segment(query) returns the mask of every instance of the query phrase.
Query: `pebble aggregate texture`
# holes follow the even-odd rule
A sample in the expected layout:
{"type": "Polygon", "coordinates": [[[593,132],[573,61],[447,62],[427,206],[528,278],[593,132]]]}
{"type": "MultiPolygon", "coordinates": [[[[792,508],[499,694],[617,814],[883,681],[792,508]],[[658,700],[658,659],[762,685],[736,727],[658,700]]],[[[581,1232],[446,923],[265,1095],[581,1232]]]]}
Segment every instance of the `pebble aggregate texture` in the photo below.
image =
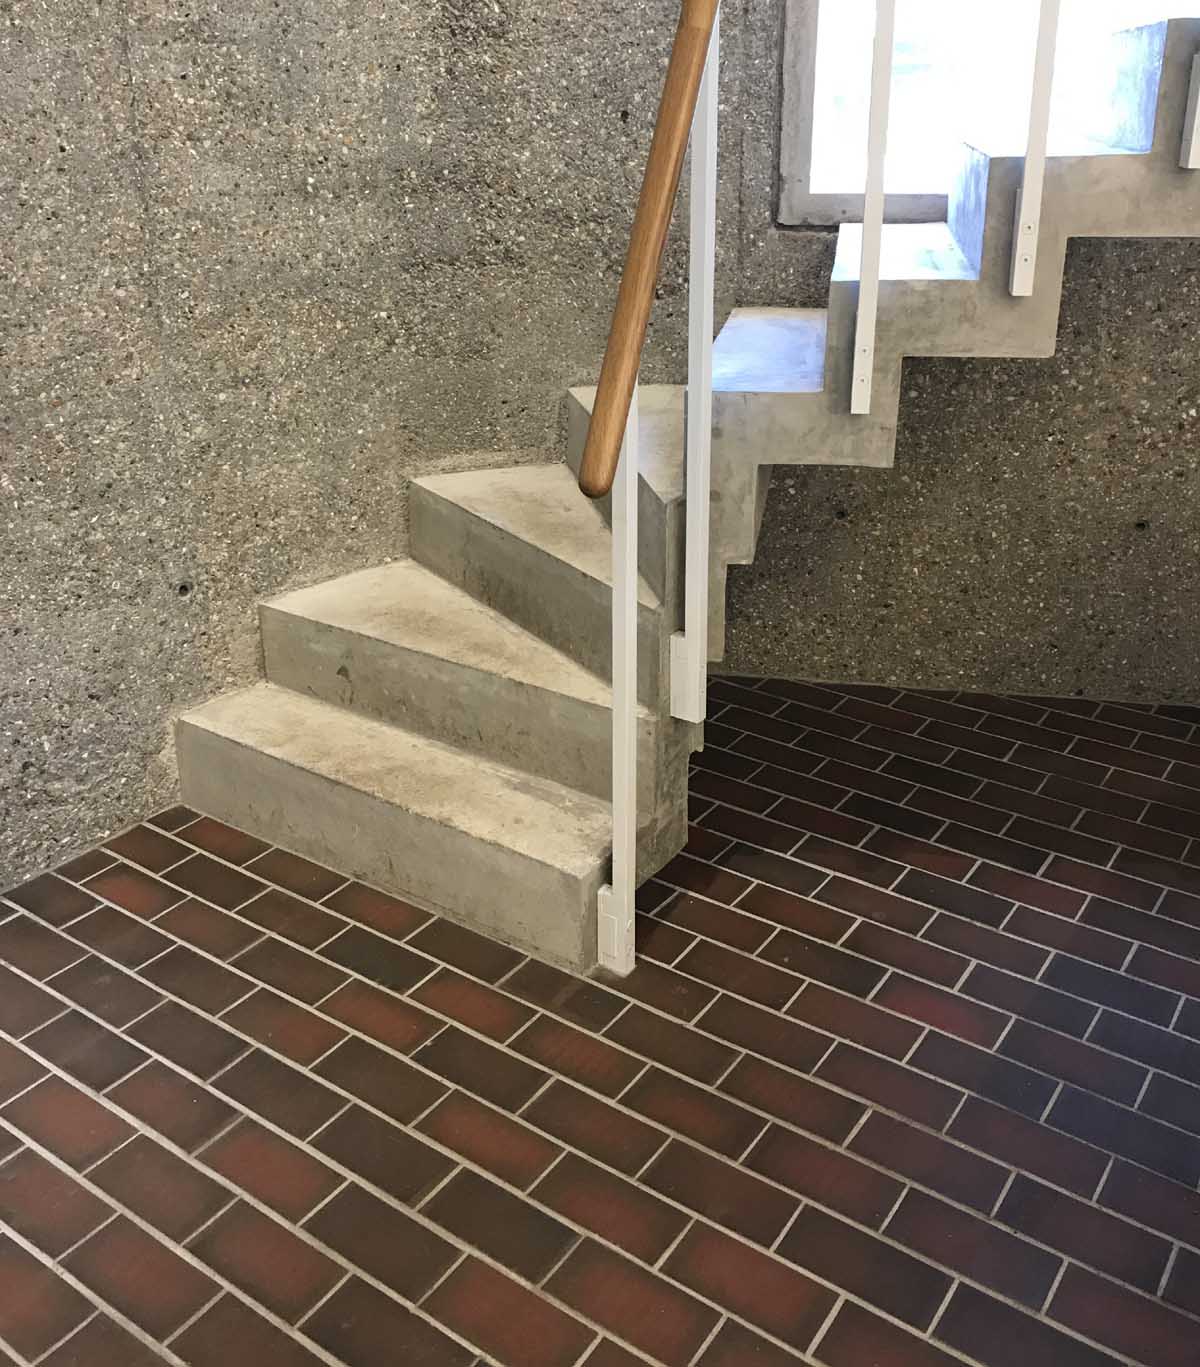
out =
{"type": "MultiPolygon", "coordinates": [[[[406,481],[420,474],[557,458],[564,388],[596,376],[677,7],[672,0],[586,7],[561,0],[241,0],[0,0],[0,666],[0,872],[10,881],[50,865],[163,806],[176,792],[171,720],[189,705],[258,676],[258,600],[406,553],[406,481]]],[[[801,473],[774,494],[759,568],[734,579],[731,641],[738,668],[956,682],[929,647],[958,629],[962,596],[934,589],[906,627],[883,642],[866,583],[893,583],[884,537],[935,536],[908,498],[916,444],[944,535],[982,495],[980,467],[997,436],[989,391],[1014,418],[997,449],[1018,465],[1094,424],[1095,333],[1084,309],[1074,358],[1017,369],[930,366],[920,371],[896,476],[801,473]],[[834,521],[827,509],[874,479],[876,513],[834,521]]],[[[1137,467],[1148,531],[1127,534],[1159,596],[1150,604],[1130,586],[1108,637],[1072,630],[1058,654],[1102,693],[1181,692],[1195,642],[1184,617],[1198,558],[1178,538],[1196,472],[1167,395],[1196,372],[1184,332],[1195,305],[1194,248],[1132,245],[1092,251],[1088,282],[1108,249],[1126,253],[1142,284],[1107,262],[1090,305],[1109,322],[1104,354],[1138,350],[1117,442],[1098,453],[1111,471],[1102,491],[1083,479],[1036,554],[1078,561],[1077,584],[1094,581],[1096,549],[1084,541],[1137,467]],[[1146,618],[1177,626],[1147,669],[1146,618]],[[1187,460],[1187,480],[1140,476],[1187,460]],[[1162,305],[1146,330],[1145,282],[1162,305]]],[[[823,304],[834,237],[773,228],[782,0],[725,0],[718,314],[738,304],[823,304]]],[[[675,228],[652,327],[644,377],[677,382],[684,376],[686,234],[675,228]]],[[[1027,514],[1050,518],[1044,487],[1021,477],[1009,491],[1011,542],[1027,514]]],[[[981,567],[982,552],[952,580],[1021,582],[1010,553],[981,567]]],[[[1006,660],[978,682],[1028,683],[1017,629],[1006,660]]],[[[888,630],[914,610],[896,596],[888,630]]]]}

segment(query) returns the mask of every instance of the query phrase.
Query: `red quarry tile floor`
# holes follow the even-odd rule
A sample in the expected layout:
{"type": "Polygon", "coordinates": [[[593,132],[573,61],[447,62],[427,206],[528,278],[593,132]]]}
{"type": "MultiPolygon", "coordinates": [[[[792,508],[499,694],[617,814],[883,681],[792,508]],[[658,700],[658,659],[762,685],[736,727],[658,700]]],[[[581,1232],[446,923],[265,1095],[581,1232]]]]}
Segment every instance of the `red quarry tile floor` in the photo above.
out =
{"type": "Polygon", "coordinates": [[[53,1367],[393,1365],[544,1367],[768,1367],[794,1361],[833,1367],[1075,1367],[1200,1365],[1200,710],[725,679],[713,682],[708,748],[696,761],[690,846],[642,892],[641,965],[626,982],[580,981],[180,807],[0,899],[0,1357],[53,1367]]]}

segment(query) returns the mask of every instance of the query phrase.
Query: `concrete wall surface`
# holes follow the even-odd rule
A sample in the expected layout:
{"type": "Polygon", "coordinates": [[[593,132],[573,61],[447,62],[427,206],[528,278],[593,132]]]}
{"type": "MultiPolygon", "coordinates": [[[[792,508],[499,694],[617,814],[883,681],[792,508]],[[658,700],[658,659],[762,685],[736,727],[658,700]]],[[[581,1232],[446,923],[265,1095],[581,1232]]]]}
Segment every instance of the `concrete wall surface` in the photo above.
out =
{"type": "MultiPolygon", "coordinates": [[[[585,6],[562,0],[0,0],[0,885],[51,865],[175,798],[171,720],[194,702],[256,678],[260,667],[254,604],[266,596],[405,554],[407,479],[424,473],[559,457],[564,387],[596,377],[677,8],[675,0],[585,6]]],[[[731,665],[939,682],[945,630],[958,628],[961,599],[946,589],[886,611],[873,604],[897,578],[893,546],[943,533],[920,520],[938,511],[959,540],[925,556],[923,573],[981,586],[998,582],[1028,541],[1022,510],[1049,522],[1024,474],[1010,478],[1005,556],[958,561],[965,525],[1010,472],[1055,461],[1057,518],[1047,554],[1093,585],[1101,563],[1140,574],[1124,591],[1125,622],[1147,633],[1147,585],[1164,632],[1159,680],[1185,692],[1184,601],[1198,562],[1179,539],[1182,495],[1194,489],[1186,413],[1171,411],[1172,386],[1197,389],[1182,330],[1195,315],[1195,249],[1129,244],[1077,254],[1071,270],[1079,337],[1044,367],[916,366],[898,476],[792,474],[773,495],[760,565],[734,578],[731,665]],[[1100,356],[1122,387],[1100,424],[1093,372],[1100,356]],[[1109,471],[1103,488],[1082,476],[1084,455],[1109,471]]],[[[718,305],[824,303],[833,237],[774,229],[782,0],[725,0],[718,305]]],[[[1061,585],[1059,595],[1056,628],[1082,680],[1133,697],[1150,687],[1142,648],[1062,621],[1061,585]]],[[[647,380],[683,379],[687,234],[674,231],[647,354],[647,380]]],[[[992,682],[1024,680],[1025,617],[1015,617],[1009,666],[993,653],[992,682]]],[[[995,601],[996,638],[1010,609],[995,601]]]]}

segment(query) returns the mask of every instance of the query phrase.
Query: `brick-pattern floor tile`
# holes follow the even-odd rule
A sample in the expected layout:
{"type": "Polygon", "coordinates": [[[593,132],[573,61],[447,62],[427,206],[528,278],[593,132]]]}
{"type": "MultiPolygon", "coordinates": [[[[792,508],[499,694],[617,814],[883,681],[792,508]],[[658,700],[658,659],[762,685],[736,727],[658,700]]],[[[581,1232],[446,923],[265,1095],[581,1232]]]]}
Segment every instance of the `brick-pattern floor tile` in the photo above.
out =
{"type": "Polygon", "coordinates": [[[639,967],[627,980],[579,978],[185,808],[171,810],[9,893],[0,939],[0,1217],[46,1264],[0,1239],[0,1334],[16,1351],[58,1367],[144,1366],[160,1356],[81,1300],[48,1264],[76,1258],[85,1282],[152,1334],[179,1332],[170,1349],[195,1367],[313,1367],[319,1351],[353,1367],[413,1360],[435,1367],[750,1367],[805,1360],[831,1367],[1095,1367],[1191,1365],[1200,1285],[1200,708],[715,678],[707,750],[696,755],[687,848],[638,892],[639,967]],[[241,1301],[174,1252],[180,1240],[250,1299],[241,1301]]]}

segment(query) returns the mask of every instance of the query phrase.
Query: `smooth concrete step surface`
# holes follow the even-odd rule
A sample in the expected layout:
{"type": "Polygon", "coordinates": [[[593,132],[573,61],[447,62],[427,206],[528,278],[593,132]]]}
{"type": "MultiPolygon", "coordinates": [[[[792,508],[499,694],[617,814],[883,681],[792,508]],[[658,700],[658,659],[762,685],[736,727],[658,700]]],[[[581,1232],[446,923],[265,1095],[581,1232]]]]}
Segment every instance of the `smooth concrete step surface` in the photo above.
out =
{"type": "MultiPolygon", "coordinates": [[[[415,480],[410,489],[410,549],[415,559],[607,680],[611,678],[612,537],[601,510],[582,496],[566,464],[479,471],[415,480]]],[[[665,669],[669,633],[658,596],[642,575],[639,585],[639,698],[653,706],[666,688],[665,669]]]]}
{"type": "Polygon", "coordinates": [[[820,392],[824,384],[827,314],[826,309],[746,308],[733,310],[714,343],[713,368],[714,389],[718,394],[737,393],[755,394],[820,392]]]}
{"type": "MultiPolygon", "coordinates": [[[[605,798],[611,793],[611,687],[561,651],[411,559],[371,569],[277,598],[259,609],[267,675],[271,682],[605,798]]],[[[655,717],[643,706],[639,718],[642,781],[647,804],[655,790],[655,717]]]]}
{"type": "Polygon", "coordinates": [[[595,896],[605,877],[612,828],[609,805],[577,791],[267,683],[216,699],[182,718],[177,733],[183,801],[203,812],[454,917],[544,958],[585,969],[595,963],[595,896]]]}
{"type": "MultiPolygon", "coordinates": [[[[881,254],[881,280],[930,281],[976,281],[979,273],[969,261],[947,223],[884,224],[881,254]]],[[[833,281],[858,281],[861,273],[863,228],[861,224],[843,224],[839,231],[836,258],[832,277],[833,281]]]]}

